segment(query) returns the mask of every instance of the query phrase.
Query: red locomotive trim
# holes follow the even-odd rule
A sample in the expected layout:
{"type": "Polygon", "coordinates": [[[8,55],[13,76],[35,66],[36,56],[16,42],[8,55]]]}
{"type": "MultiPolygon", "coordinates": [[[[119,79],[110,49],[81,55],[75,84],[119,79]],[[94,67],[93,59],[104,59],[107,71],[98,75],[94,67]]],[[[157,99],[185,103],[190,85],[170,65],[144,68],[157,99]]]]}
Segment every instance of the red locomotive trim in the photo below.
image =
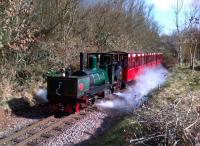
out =
{"type": "Polygon", "coordinates": [[[82,91],[84,90],[84,85],[85,84],[81,83],[79,85],[79,90],[82,91]]]}

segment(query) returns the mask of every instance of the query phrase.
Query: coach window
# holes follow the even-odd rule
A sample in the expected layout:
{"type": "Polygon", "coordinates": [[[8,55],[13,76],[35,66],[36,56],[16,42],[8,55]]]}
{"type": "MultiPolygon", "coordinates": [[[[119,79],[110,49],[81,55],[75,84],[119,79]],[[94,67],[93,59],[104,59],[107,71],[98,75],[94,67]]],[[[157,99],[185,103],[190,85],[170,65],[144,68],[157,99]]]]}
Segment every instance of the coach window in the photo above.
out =
{"type": "Polygon", "coordinates": [[[146,63],[148,63],[148,54],[146,54],[146,63]]]}
{"type": "Polygon", "coordinates": [[[135,67],[135,56],[136,55],[132,54],[132,67],[135,67]]]}
{"type": "Polygon", "coordinates": [[[133,61],[132,54],[128,54],[130,55],[129,62],[130,60],[129,65],[131,69],[133,66],[133,61]]]}
{"type": "Polygon", "coordinates": [[[148,63],[148,54],[144,55],[147,57],[145,57],[146,59],[146,63],[148,63]]]}
{"type": "Polygon", "coordinates": [[[134,59],[132,55],[133,54],[128,54],[130,55],[130,59],[128,60],[130,60],[129,64],[130,68],[133,68],[133,63],[134,59]]]}
{"type": "Polygon", "coordinates": [[[131,68],[131,57],[129,53],[128,56],[128,68],[131,68]]]}
{"type": "Polygon", "coordinates": [[[136,66],[139,66],[140,64],[140,58],[138,53],[136,59],[137,57],[137,61],[136,66]]]}
{"type": "Polygon", "coordinates": [[[141,53],[140,56],[140,65],[143,65],[143,57],[141,53]]]}
{"type": "Polygon", "coordinates": [[[137,67],[137,61],[138,63],[137,56],[136,54],[134,58],[135,62],[135,67],[137,67]]]}
{"type": "Polygon", "coordinates": [[[138,54],[138,66],[142,65],[141,64],[141,54],[138,54]]]}
{"type": "Polygon", "coordinates": [[[132,57],[130,53],[129,55],[129,59],[127,60],[129,60],[128,65],[130,69],[132,66],[132,57]]]}
{"type": "Polygon", "coordinates": [[[136,55],[134,53],[134,60],[133,64],[134,62],[134,66],[135,68],[137,64],[136,63],[137,59],[136,61],[136,55]]]}
{"type": "Polygon", "coordinates": [[[157,54],[155,52],[155,62],[157,62],[157,54]]]}
{"type": "Polygon", "coordinates": [[[151,57],[152,57],[150,53],[149,55],[149,62],[151,62],[151,57]]]}
{"type": "Polygon", "coordinates": [[[136,66],[137,68],[140,64],[140,57],[138,53],[136,56],[136,66]]]}
{"type": "Polygon", "coordinates": [[[142,65],[144,65],[145,60],[144,56],[145,57],[143,53],[142,56],[142,65]]]}
{"type": "Polygon", "coordinates": [[[150,63],[152,60],[152,55],[150,53],[149,58],[150,63]]]}
{"type": "Polygon", "coordinates": [[[133,66],[133,57],[131,53],[130,55],[130,68],[134,67],[133,66]]]}
{"type": "Polygon", "coordinates": [[[158,54],[156,52],[156,62],[158,62],[159,58],[158,54]]]}
{"type": "Polygon", "coordinates": [[[130,54],[132,55],[132,68],[135,67],[135,55],[134,54],[130,54]]]}
{"type": "Polygon", "coordinates": [[[148,63],[148,55],[147,53],[145,59],[146,57],[146,63],[148,63]]]}
{"type": "Polygon", "coordinates": [[[153,52],[153,61],[155,61],[155,54],[153,52]]]}
{"type": "Polygon", "coordinates": [[[149,64],[151,61],[151,54],[149,54],[149,64]]]}
{"type": "Polygon", "coordinates": [[[155,58],[155,62],[156,60],[156,53],[154,54],[155,58]]]}

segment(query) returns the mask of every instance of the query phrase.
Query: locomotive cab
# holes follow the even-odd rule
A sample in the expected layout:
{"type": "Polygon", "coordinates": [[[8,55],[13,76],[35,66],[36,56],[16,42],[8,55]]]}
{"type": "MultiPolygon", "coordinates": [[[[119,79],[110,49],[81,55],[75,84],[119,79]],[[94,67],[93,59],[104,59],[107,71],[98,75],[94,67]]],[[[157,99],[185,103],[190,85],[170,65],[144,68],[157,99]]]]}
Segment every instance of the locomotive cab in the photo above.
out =
{"type": "Polygon", "coordinates": [[[90,56],[96,56],[97,60],[97,65],[99,68],[104,70],[108,75],[109,83],[111,84],[115,84],[117,82],[122,82],[122,70],[125,64],[124,61],[126,56],[125,56],[123,52],[119,53],[120,52],[111,52],[107,53],[89,53],[87,56],[88,60],[87,63],[89,67],[91,62],[90,60],[90,56]]]}

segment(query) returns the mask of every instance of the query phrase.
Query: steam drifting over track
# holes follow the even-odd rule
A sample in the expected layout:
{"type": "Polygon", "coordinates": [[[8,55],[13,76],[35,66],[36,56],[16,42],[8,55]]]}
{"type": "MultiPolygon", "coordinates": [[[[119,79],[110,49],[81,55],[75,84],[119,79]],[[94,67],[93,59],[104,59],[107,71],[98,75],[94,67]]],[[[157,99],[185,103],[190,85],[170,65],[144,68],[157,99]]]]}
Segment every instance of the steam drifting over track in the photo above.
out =
{"type": "Polygon", "coordinates": [[[136,78],[136,80],[135,84],[129,87],[128,88],[126,91],[122,92],[117,92],[112,99],[108,100],[101,101],[97,103],[96,102],[96,107],[100,109],[113,109],[118,110],[124,112],[130,111],[135,108],[136,108],[144,102],[148,97],[147,95],[153,90],[157,88],[160,88],[161,84],[162,86],[166,80],[168,75],[168,71],[163,67],[162,66],[158,66],[158,67],[151,69],[153,68],[146,68],[143,74],[142,74],[136,78]]]}

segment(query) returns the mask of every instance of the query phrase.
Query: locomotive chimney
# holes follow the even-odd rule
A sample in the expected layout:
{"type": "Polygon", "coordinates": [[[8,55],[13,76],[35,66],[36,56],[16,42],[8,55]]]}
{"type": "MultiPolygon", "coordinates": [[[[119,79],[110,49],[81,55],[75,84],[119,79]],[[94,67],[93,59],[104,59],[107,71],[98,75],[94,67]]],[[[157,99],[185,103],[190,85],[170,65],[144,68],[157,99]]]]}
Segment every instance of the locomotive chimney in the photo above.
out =
{"type": "Polygon", "coordinates": [[[84,70],[85,62],[85,55],[82,51],[80,54],[80,70],[83,71],[84,70]]]}

